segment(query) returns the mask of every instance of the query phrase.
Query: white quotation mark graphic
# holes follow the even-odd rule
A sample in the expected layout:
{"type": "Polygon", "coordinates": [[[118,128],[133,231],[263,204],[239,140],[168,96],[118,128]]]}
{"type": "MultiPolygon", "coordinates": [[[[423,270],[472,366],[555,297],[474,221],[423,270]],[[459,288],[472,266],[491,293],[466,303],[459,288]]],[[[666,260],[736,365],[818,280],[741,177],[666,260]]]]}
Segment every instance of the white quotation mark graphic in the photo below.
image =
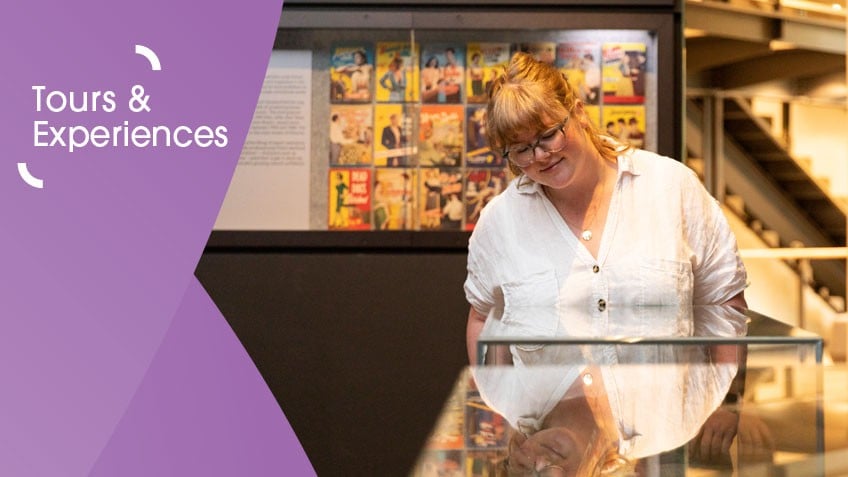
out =
{"type": "MultiPolygon", "coordinates": [[[[27,163],[23,162],[17,163],[18,173],[25,183],[34,188],[40,189],[44,189],[44,181],[32,175],[28,169],[27,163]]],[[[159,59],[155,52],[144,45],[136,44],[134,48],[134,53],[142,56],[148,60],[153,71],[161,71],[161,64],[159,59]]]]}
{"type": "Polygon", "coordinates": [[[35,177],[28,171],[27,165],[24,161],[17,164],[19,174],[26,184],[38,189],[42,189],[44,186],[44,181],[35,177]]]}
{"type": "Polygon", "coordinates": [[[155,52],[149,48],[143,45],[137,44],[135,47],[135,53],[144,57],[149,61],[151,65],[151,69],[154,71],[161,71],[161,64],[159,59],[155,52]]]}

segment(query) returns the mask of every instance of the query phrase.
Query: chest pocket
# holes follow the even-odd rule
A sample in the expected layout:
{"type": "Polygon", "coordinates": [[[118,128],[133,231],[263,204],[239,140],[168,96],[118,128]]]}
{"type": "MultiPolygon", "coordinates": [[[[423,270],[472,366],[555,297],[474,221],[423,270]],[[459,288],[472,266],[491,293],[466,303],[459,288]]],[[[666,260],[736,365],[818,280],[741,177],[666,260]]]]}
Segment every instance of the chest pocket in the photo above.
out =
{"type": "Polygon", "coordinates": [[[691,305],[693,293],[693,278],[690,262],[659,259],[651,259],[641,263],[638,268],[639,281],[638,286],[637,305],[644,306],[686,306],[691,305]]]}
{"type": "Polygon", "coordinates": [[[549,337],[554,335],[558,328],[558,321],[559,287],[555,271],[550,269],[525,276],[518,280],[502,284],[504,300],[504,313],[502,318],[503,324],[507,326],[510,332],[519,337],[549,337]]]}

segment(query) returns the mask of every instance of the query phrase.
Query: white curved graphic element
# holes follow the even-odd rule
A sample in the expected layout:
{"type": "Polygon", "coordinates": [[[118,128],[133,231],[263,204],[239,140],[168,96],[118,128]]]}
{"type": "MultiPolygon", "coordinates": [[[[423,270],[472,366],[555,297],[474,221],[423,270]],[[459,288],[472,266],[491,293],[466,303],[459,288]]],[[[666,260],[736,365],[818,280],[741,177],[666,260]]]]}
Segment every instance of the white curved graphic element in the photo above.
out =
{"type": "Polygon", "coordinates": [[[24,181],[26,183],[32,187],[40,189],[44,188],[44,181],[35,177],[28,171],[27,165],[25,162],[17,163],[18,169],[19,174],[24,181]]]}
{"type": "Polygon", "coordinates": [[[140,55],[146,58],[150,63],[153,71],[161,71],[161,64],[159,59],[155,52],[149,48],[143,45],[135,44],[135,53],[140,55]]]}

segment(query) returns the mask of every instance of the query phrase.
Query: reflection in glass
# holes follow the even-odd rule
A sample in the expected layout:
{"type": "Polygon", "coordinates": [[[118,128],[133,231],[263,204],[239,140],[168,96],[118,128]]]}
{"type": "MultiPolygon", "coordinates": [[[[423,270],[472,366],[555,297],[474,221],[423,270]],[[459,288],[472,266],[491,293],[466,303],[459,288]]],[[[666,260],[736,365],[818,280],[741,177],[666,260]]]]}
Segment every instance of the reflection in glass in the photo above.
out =
{"type": "Polygon", "coordinates": [[[479,340],[478,361],[486,364],[465,370],[412,472],[413,476],[450,475],[485,477],[496,475],[641,475],[781,475],[788,463],[805,466],[799,475],[823,475],[822,460],[815,457],[823,451],[820,374],[821,338],[751,311],[721,306],[609,308],[602,314],[560,308],[513,308],[500,319],[488,320],[479,340]],[[799,464],[799,456],[814,456],[799,464]]]}
{"type": "MultiPolygon", "coordinates": [[[[492,320],[501,328],[484,330],[485,341],[501,336],[514,341],[510,345],[490,345],[487,356],[504,364],[511,362],[514,366],[484,366],[473,369],[473,376],[484,400],[508,421],[515,432],[510,442],[507,467],[509,475],[547,475],[627,475],[636,472],[639,459],[679,447],[696,436],[702,425],[724,400],[738,371],[737,345],[708,345],[676,346],[671,344],[589,345],[565,346],[522,338],[522,331],[492,320]]],[[[608,336],[647,336],[667,338],[696,336],[736,337],[745,335],[746,316],[730,307],[696,307],[697,315],[691,307],[611,308],[605,328],[608,336]]],[[[592,323],[575,310],[568,322],[592,323]]],[[[541,310],[527,309],[514,312],[535,315],[541,310]]],[[[512,317],[512,323],[525,323],[533,320],[512,317]]]]}

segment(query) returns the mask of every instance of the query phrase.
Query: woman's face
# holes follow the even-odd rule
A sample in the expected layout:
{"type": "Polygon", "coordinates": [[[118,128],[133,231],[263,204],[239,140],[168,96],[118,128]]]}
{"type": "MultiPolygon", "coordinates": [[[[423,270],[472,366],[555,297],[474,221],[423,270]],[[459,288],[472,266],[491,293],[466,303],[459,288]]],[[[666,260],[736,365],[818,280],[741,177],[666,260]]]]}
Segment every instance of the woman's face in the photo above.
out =
{"type": "MultiPolygon", "coordinates": [[[[590,141],[586,138],[582,123],[581,115],[574,111],[564,127],[560,139],[563,149],[557,152],[545,152],[540,148],[536,148],[534,152],[534,161],[528,166],[521,169],[529,178],[543,186],[556,190],[564,189],[579,183],[592,163],[592,158],[598,156],[590,141]]],[[[538,138],[540,131],[532,131],[519,136],[519,143],[533,144],[538,138]]],[[[547,124],[554,125],[558,121],[548,120],[547,124]]]]}
{"type": "Polygon", "coordinates": [[[546,476],[576,476],[589,442],[585,437],[565,427],[555,427],[542,430],[527,437],[519,435],[510,442],[509,455],[509,476],[541,475],[546,476]]]}

